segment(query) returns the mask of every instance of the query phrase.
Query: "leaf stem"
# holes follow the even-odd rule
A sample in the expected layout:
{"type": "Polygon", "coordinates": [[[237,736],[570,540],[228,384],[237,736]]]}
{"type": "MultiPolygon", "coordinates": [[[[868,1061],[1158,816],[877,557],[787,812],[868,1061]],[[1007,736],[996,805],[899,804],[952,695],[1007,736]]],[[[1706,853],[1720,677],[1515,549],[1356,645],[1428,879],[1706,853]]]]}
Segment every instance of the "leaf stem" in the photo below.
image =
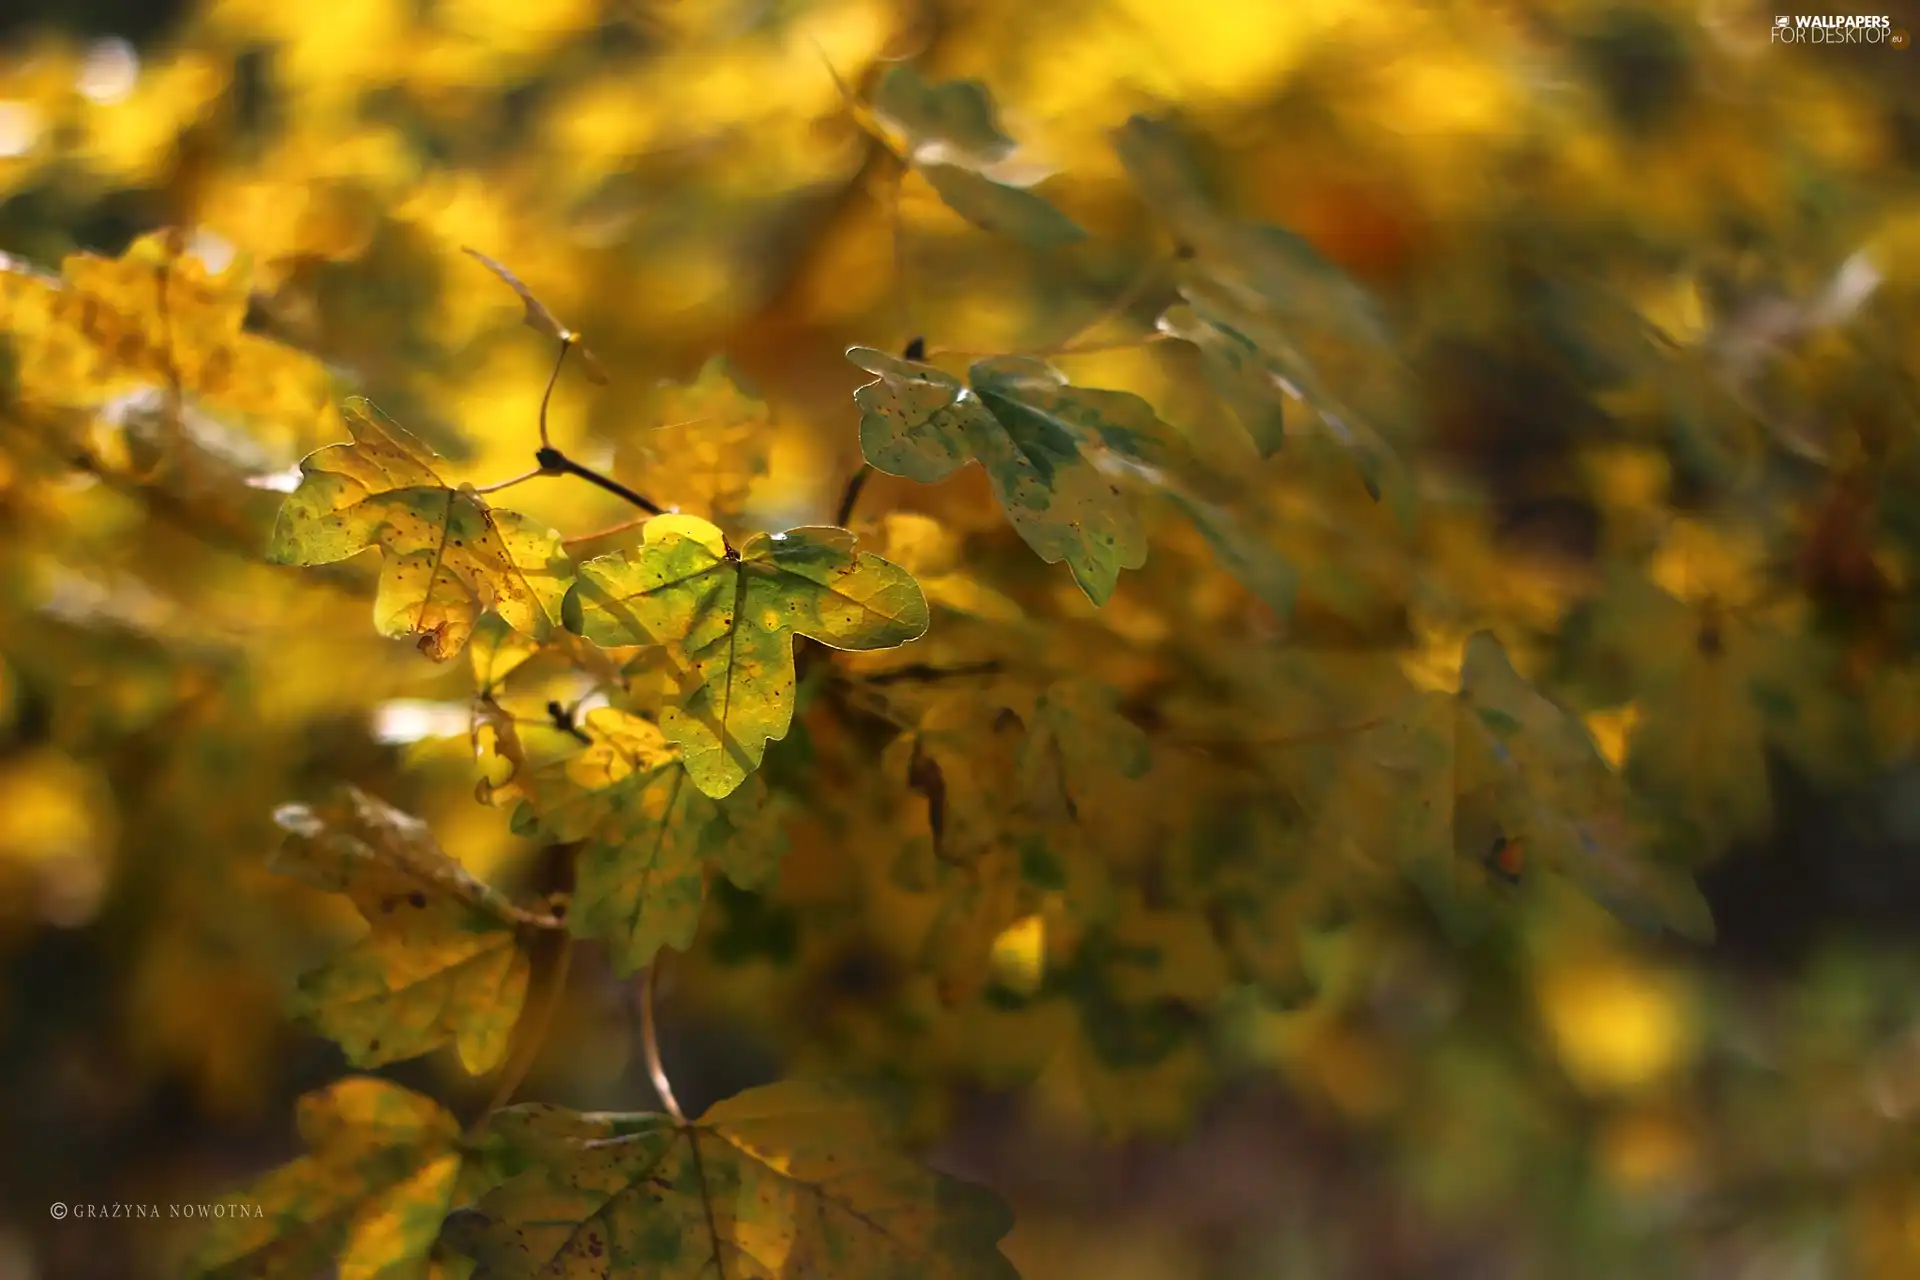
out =
{"type": "Polygon", "coordinates": [[[662,1104],[675,1121],[685,1124],[685,1116],[675,1096],[663,1065],[657,1038],[654,1003],[659,971],[659,964],[657,956],[639,985],[639,999],[643,1050],[650,1079],[662,1104]]]}
{"type": "Polygon", "coordinates": [[[836,510],[834,524],[845,529],[851,519],[857,502],[873,470],[872,466],[863,461],[847,482],[836,510]]]}
{"type": "Polygon", "coordinates": [[[1125,314],[1140,298],[1157,278],[1163,264],[1157,259],[1148,263],[1123,290],[1094,317],[1076,328],[1054,345],[1058,348],[1067,348],[1077,340],[1125,314]]]}
{"type": "Polygon", "coordinates": [[[551,396],[557,381],[559,374],[569,352],[574,344],[570,333],[565,333],[560,338],[559,351],[543,392],[538,415],[538,434],[542,450],[550,448],[548,425],[548,412],[551,396]]]}
{"type": "Polygon", "coordinates": [[[646,523],[652,516],[639,516],[591,532],[564,538],[563,545],[569,547],[593,541],[637,528],[646,523]]]}
{"type": "Polygon", "coordinates": [[[516,477],[484,486],[475,486],[474,492],[480,494],[488,494],[501,491],[547,474],[543,468],[537,468],[516,477]]]}
{"type": "Polygon", "coordinates": [[[569,474],[587,481],[652,515],[664,514],[663,508],[642,495],[613,479],[572,459],[556,448],[544,443],[534,456],[543,474],[569,474]]]}

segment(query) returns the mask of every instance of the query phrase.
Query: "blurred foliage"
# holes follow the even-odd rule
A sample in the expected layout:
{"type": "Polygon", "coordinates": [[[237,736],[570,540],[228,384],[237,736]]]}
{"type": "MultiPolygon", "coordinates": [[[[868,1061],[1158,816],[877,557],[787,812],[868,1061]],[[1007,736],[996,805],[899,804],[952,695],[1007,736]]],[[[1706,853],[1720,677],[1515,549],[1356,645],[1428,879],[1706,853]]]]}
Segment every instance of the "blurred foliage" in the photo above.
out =
{"type": "Polygon", "coordinates": [[[1920,1272],[1920,686],[1911,585],[1920,527],[1920,87],[1910,47],[1775,44],[1768,10],[1667,0],[1260,4],[337,0],[322,6],[96,0],[0,16],[0,779],[0,1278],[234,1274],[512,1274],[514,1220],[593,1221],[657,1266],[660,1217],[705,1224],[728,1270],[827,1275],[821,1255],[886,1261],[873,1241],[796,1221],[849,1150],[861,1185],[958,1274],[993,1274],[1001,1213],[945,1175],[988,1184],[1015,1210],[1002,1252],[1026,1276],[1906,1277],[1920,1272]],[[798,1079],[826,1074],[879,1093],[937,1175],[882,1148],[877,1118],[798,1079]],[[665,1125],[644,1049],[656,976],[663,1061],[694,1123],[665,1125]],[[273,1216],[190,1230],[165,1210],[234,1192],[273,1216]],[[53,1220],[52,1201],[161,1205],[163,1221],[53,1220]],[[715,1178],[756,1209],[719,1222],[715,1178]]]}

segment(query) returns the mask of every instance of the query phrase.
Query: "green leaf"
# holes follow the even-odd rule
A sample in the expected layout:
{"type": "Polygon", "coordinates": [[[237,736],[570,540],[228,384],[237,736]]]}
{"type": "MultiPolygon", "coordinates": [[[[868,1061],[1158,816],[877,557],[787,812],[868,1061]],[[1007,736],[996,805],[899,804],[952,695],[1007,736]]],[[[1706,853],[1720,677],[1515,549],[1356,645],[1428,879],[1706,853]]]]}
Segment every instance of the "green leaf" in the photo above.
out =
{"type": "Polygon", "coordinates": [[[574,756],[528,775],[520,785],[524,798],[512,821],[515,832],[553,842],[585,842],[576,859],[576,882],[568,922],[574,936],[606,940],[615,972],[625,978],[649,964],[662,946],[684,951],[695,936],[708,890],[707,867],[720,868],[740,889],[758,888],[775,872],[784,844],[764,789],[754,779],[721,801],[712,800],[697,788],[657,726],[621,710],[602,708],[589,713],[583,727],[593,744],[574,756]]]}
{"type": "Polygon", "coordinates": [[[950,209],[975,226],[1040,250],[1072,244],[1086,238],[1086,232],[1046,199],[1026,189],[1000,182],[969,169],[950,164],[925,164],[919,169],[950,209]]]}
{"type": "Polygon", "coordinates": [[[1094,463],[1098,448],[1150,455],[1162,425],[1147,402],[1126,393],[1071,388],[1062,376],[1036,360],[990,359],[972,366],[973,389],[932,366],[857,347],[848,350],[849,359],[877,377],[856,391],[864,455],[877,470],[925,482],[939,481],[972,459],[985,469],[999,504],[1020,536],[1046,563],[1066,562],[1083,591],[1097,605],[1110,598],[1121,570],[1141,568],[1148,552],[1144,529],[1119,485],[1094,463]]]}
{"type": "Polygon", "coordinates": [[[1203,321],[1190,306],[1180,305],[1168,309],[1158,320],[1159,330],[1198,347],[1206,376],[1215,393],[1231,408],[1263,458],[1277,453],[1285,442],[1285,392],[1268,363],[1250,339],[1228,327],[1203,321]]]}
{"type": "MultiPolygon", "coordinates": [[[[1666,927],[1688,938],[1711,938],[1713,926],[1707,904],[1688,874],[1654,860],[1634,825],[1625,783],[1603,758],[1580,720],[1539,693],[1516,672],[1498,640],[1489,632],[1479,632],[1467,641],[1460,680],[1454,742],[1454,833],[1484,834],[1470,819],[1480,815],[1493,825],[1493,839],[1521,843],[1527,857],[1562,872],[1619,917],[1644,929],[1666,927]]],[[[1493,850],[1472,846],[1459,852],[1484,860],[1493,850]]]]}
{"type": "Polygon", "coordinates": [[[549,635],[573,571],[558,533],[516,513],[491,508],[469,488],[448,488],[433,469],[431,452],[367,401],[356,397],[342,405],[354,442],[323,447],[301,462],[302,484],[282,505],[267,553],[272,563],[311,566],[339,561],[378,545],[384,559],[375,605],[375,626],[384,637],[420,636],[419,648],[437,661],[448,661],[465,646],[481,614],[491,609],[516,630],[539,640],[549,635]]]}
{"type": "Polygon", "coordinates": [[[1042,250],[1084,240],[1086,232],[1042,197],[986,173],[1011,157],[1016,143],[1000,130],[991,93],[978,81],[957,81],[930,85],[905,63],[892,66],[877,88],[873,106],[882,122],[904,135],[906,158],[929,182],[949,208],[974,225],[1042,250]]]}
{"type": "Polygon", "coordinates": [[[1037,701],[1028,737],[1019,755],[1018,772],[1025,784],[1028,806],[1044,816],[1073,819],[1103,803],[1103,793],[1117,779],[1137,780],[1146,774],[1151,760],[1147,734],[1118,710],[1119,695],[1110,687],[1093,680],[1071,679],[1054,682],[1037,701]]]}
{"type": "Polygon", "coordinates": [[[1175,485],[1165,486],[1164,494],[1202,535],[1221,566],[1282,619],[1289,617],[1299,590],[1299,572],[1228,509],[1194,495],[1175,485]]]}
{"type": "Polygon", "coordinates": [[[648,521],[640,548],[586,562],[564,603],[567,626],[597,644],[663,646],[678,666],[679,694],[662,711],[660,723],[667,740],[681,746],[687,772],[702,792],[716,799],[730,794],[760,765],[768,742],[785,737],[793,719],[795,690],[793,636],[800,635],[844,651],[895,647],[924,635],[930,622],[925,598],[909,573],[874,554],[857,551],[854,535],[839,528],[813,527],[752,536],[736,553],[715,527],[693,517],[671,515],[648,521]]]}
{"type": "Polygon", "coordinates": [[[877,86],[872,106],[879,116],[906,136],[911,157],[917,162],[968,163],[975,167],[1005,160],[1015,150],[1015,141],[1000,130],[992,93],[980,81],[966,80],[929,84],[907,63],[892,64],[877,86]]]}
{"type": "Polygon", "coordinates": [[[340,1044],[355,1067],[370,1068],[421,1055],[453,1040],[466,1070],[478,1074],[501,1061],[526,992],[530,964],[518,944],[518,926],[545,922],[478,881],[442,851],[423,822],[349,786],[321,806],[286,805],[274,815],[287,837],[270,862],[271,869],[350,897],[371,928],[361,941],[300,981],[300,1011],[340,1044]]]}
{"type": "Polygon", "coordinates": [[[451,1207],[479,1196],[492,1182],[483,1157],[463,1147],[459,1122],[430,1099],[382,1079],[350,1076],[298,1100],[298,1130],[311,1153],[271,1172],[227,1201],[235,1211],[216,1220],[199,1240],[184,1272],[194,1280],[240,1280],[244,1277],[338,1275],[343,1280],[428,1280],[438,1262],[434,1248],[451,1207]]]}
{"type": "Polygon", "coordinates": [[[505,1143],[538,1159],[539,1164],[486,1194],[449,1234],[479,1261],[475,1279],[648,1277],[652,1280],[694,1280],[698,1277],[895,1280],[1012,1280],[1018,1274],[996,1246],[1012,1225],[1012,1215],[990,1192],[927,1169],[899,1153],[877,1109],[832,1086],[797,1081],[755,1088],[716,1104],[695,1123],[655,1114],[585,1114],[537,1104],[510,1108],[493,1120],[505,1143]]]}
{"type": "Polygon", "coordinates": [[[1403,376],[1378,308],[1369,294],[1300,237],[1280,227],[1243,223],[1215,207],[1180,129],[1170,122],[1135,117],[1116,134],[1116,149],[1142,197],[1188,251],[1178,269],[1178,287],[1188,306],[1174,308],[1160,321],[1163,331],[1199,345],[1213,386],[1266,454],[1278,445],[1283,398],[1297,398],[1311,408],[1335,443],[1351,457],[1371,497],[1389,502],[1405,524],[1414,518],[1412,484],[1387,437],[1403,433],[1412,408],[1398,386],[1403,376]]]}

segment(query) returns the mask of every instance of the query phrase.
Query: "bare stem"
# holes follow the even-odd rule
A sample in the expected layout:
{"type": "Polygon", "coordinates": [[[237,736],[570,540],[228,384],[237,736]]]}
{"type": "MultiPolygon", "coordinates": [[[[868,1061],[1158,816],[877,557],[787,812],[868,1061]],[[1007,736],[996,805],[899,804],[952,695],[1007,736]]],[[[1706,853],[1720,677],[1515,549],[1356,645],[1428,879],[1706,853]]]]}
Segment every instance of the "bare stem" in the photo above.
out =
{"type": "Polygon", "coordinates": [[[587,533],[562,539],[564,546],[571,547],[632,530],[646,523],[652,517],[644,515],[627,520],[587,533]]]}
{"type": "Polygon", "coordinates": [[[844,490],[836,511],[835,524],[843,528],[847,527],[859,497],[874,469],[864,461],[849,479],[844,490]]]}
{"type": "Polygon", "coordinates": [[[1079,339],[1125,314],[1139,299],[1157,278],[1162,268],[1162,263],[1157,260],[1148,263],[1123,291],[1092,319],[1078,327],[1055,344],[1056,349],[1067,348],[1079,339]]]}
{"type": "Polygon", "coordinates": [[[551,396],[561,369],[573,344],[572,334],[568,333],[561,337],[559,351],[543,392],[538,418],[538,429],[540,445],[543,450],[550,447],[548,424],[548,412],[551,396]]]}
{"type": "Polygon", "coordinates": [[[489,485],[475,487],[474,492],[481,494],[488,494],[501,491],[547,474],[543,469],[537,467],[521,475],[489,485]]]}
{"type": "Polygon", "coordinates": [[[685,1116],[675,1096],[663,1065],[659,1049],[654,1008],[655,990],[658,980],[659,966],[657,958],[640,984],[639,994],[643,1050],[650,1079],[666,1111],[678,1122],[685,1124],[685,1116]]]}
{"type": "Polygon", "coordinates": [[[559,450],[544,444],[536,453],[536,460],[543,474],[569,474],[585,480],[653,515],[665,514],[662,507],[617,481],[572,459],[559,450]]]}

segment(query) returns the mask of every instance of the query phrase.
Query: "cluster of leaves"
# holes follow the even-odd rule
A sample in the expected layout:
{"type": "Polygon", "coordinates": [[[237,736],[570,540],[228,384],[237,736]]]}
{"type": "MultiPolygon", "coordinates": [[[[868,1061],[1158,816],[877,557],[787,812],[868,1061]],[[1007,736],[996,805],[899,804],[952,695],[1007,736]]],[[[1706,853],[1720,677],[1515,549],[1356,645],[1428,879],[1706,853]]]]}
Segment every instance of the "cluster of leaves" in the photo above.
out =
{"type": "MultiPolygon", "coordinates": [[[[1494,535],[1504,498],[1460,460],[1430,383],[1480,289],[1536,287],[1443,277],[1395,313],[1299,234],[1240,215],[1193,123],[1163,110],[1132,117],[1107,140],[1135,230],[1080,213],[1071,173],[1042,197],[984,87],[890,64],[867,101],[826,77],[864,139],[840,182],[879,173],[893,293],[910,293],[902,213],[925,186],[977,239],[959,249],[1046,283],[1068,250],[1148,268],[1096,322],[1146,331],[1108,344],[1084,336],[959,356],[861,316],[846,358],[872,378],[820,419],[861,451],[830,525],[768,516],[781,416],[723,359],[646,403],[646,430],[621,417],[577,443],[549,422],[569,359],[618,373],[636,344],[625,333],[603,362],[514,273],[481,254],[452,262],[501,277],[558,356],[540,401],[516,400],[520,476],[489,484],[419,390],[386,399],[449,457],[340,386],[341,375],[246,322],[250,300],[276,299],[289,337],[315,260],[367,258],[354,279],[391,282],[419,261],[374,235],[272,247],[256,278],[203,232],[147,235],[117,258],[69,255],[58,278],[0,260],[0,329],[8,337],[7,462],[49,486],[72,469],[181,520],[185,536],[318,574],[209,577],[184,611],[104,592],[92,620],[207,651],[196,693],[162,662],[146,723],[190,726],[195,696],[244,703],[254,670],[240,641],[320,580],[338,589],[317,642],[282,659],[345,672],[349,703],[420,691],[424,664],[469,658],[468,733],[478,802],[564,870],[555,887],[515,894],[511,866],[478,877],[386,799],[442,769],[328,792],[346,771],[322,759],[299,780],[325,799],[281,808],[275,870],[351,901],[365,935],[298,980],[295,1009],[365,1073],[450,1048],[466,1073],[499,1077],[470,1121],[396,1082],[354,1075],[302,1100],[307,1155],[238,1195],[269,1218],[235,1218],[198,1246],[196,1274],[530,1274],[1001,1275],[1010,1216],[986,1195],[901,1157],[877,1107],[807,1075],[887,1076],[920,1104],[958,1084],[1036,1085],[1110,1134],[1183,1127],[1229,1066],[1231,1035],[1363,1007],[1360,954],[1506,956],[1545,921],[1611,938],[1575,894],[1648,934],[1707,940],[1715,927],[1693,874],[1771,824],[1777,761],[1846,784],[1911,754],[1911,724],[1866,709],[1912,684],[1903,626],[1885,602],[1910,535],[1888,499],[1911,471],[1911,404],[1850,354],[1787,364],[1772,348],[1849,317],[1847,262],[1798,302],[1699,301],[1719,262],[1692,267],[1688,293],[1713,323],[1687,333],[1662,298],[1627,299],[1544,264],[1589,242],[1500,247],[1548,281],[1516,305],[1616,415],[1614,433],[1581,442],[1603,546],[1577,586],[1525,597],[1542,572],[1494,535]],[[509,1105],[565,997],[575,943],[591,943],[636,991],[661,1115],[509,1105]],[[682,1115],[653,1042],[654,975],[670,950],[691,989],[782,1030],[798,1077],[682,1115]],[[609,528],[572,527],[584,498],[509,511],[497,495],[548,478],[643,513],[609,528]],[[1812,438],[1790,392],[1862,386],[1849,423],[1812,438]],[[372,585],[374,637],[411,642],[407,659],[336,640],[372,585]],[[286,476],[273,465],[342,431],[286,476]]],[[[374,386],[413,355],[411,297],[359,333],[303,335],[374,386]]],[[[78,522],[26,507],[8,518],[75,528],[47,557],[7,564],[22,580],[99,557],[78,522]]],[[[205,774],[236,758],[272,787],[294,771],[210,730],[205,774]]],[[[320,224],[353,223],[364,173],[315,192],[320,224]]],[[[1621,251],[1631,288],[1672,274],[1658,242],[1621,251]]],[[[256,822],[197,837],[243,855],[265,842],[256,822]]],[[[1451,1058],[1404,1091],[1454,1099],[1451,1058]]],[[[1399,1033],[1318,1023],[1319,1047],[1399,1033]]],[[[1518,1069],[1473,1060],[1471,1090],[1518,1069]]],[[[619,202],[615,173],[580,203],[619,202]]],[[[289,739],[311,708],[279,709],[289,739]]]]}

